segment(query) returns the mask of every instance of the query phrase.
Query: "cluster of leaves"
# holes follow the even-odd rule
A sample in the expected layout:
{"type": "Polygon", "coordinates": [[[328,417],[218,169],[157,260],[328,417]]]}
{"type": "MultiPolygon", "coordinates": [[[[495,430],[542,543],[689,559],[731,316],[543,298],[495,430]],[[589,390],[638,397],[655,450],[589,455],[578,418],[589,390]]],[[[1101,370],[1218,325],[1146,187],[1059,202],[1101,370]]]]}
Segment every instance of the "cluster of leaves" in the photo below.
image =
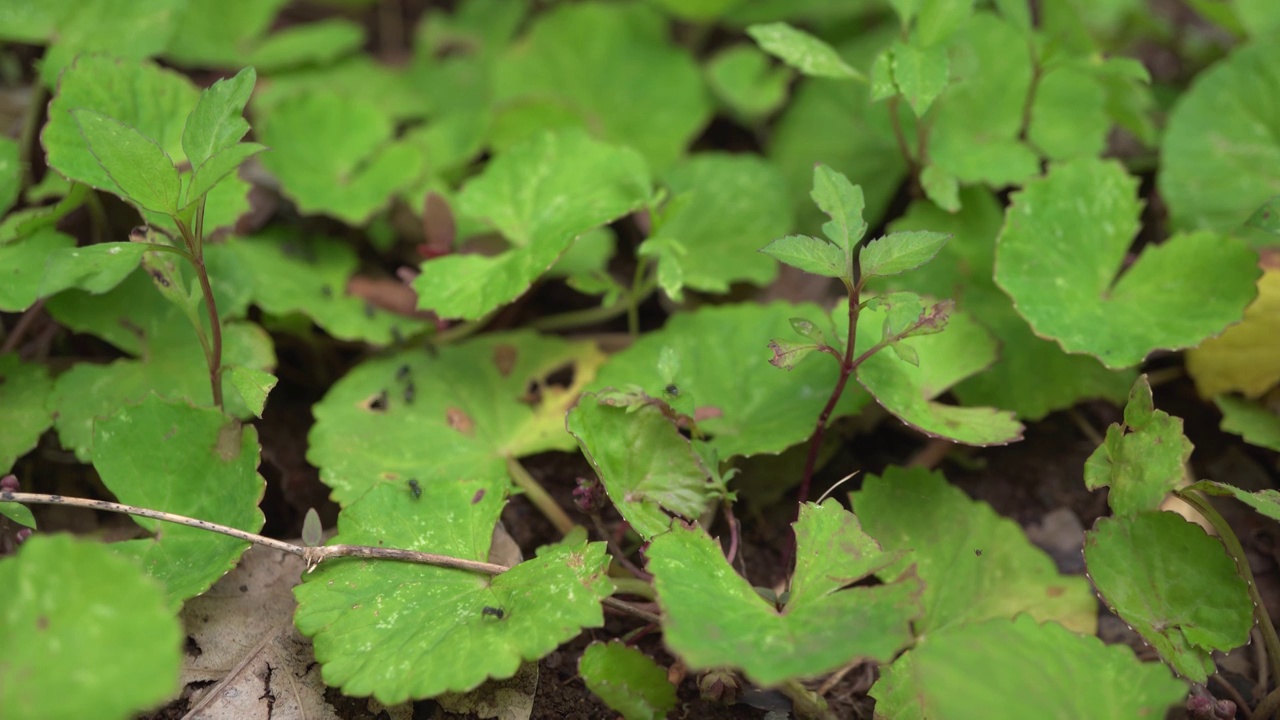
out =
{"type": "MultiPolygon", "coordinates": [[[[602,602],[618,593],[656,598],[664,645],[686,667],[784,688],[801,712],[822,715],[824,703],[798,683],[864,660],[883,664],[872,694],[883,717],[1040,717],[1151,717],[1186,695],[1186,683],[1096,638],[1096,602],[1085,578],[1062,575],[1013,523],[926,470],[890,468],[841,501],[804,502],[832,423],[872,404],[927,436],[980,447],[1018,441],[1027,422],[1094,397],[1129,403],[1085,471],[1089,488],[1108,487],[1112,514],[1090,531],[1085,555],[1096,590],[1183,678],[1204,682],[1214,652],[1243,645],[1253,621],[1248,585],[1220,541],[1158,507],[1168,492],[1231,494],[1279,520],[1275,497],[1207,483],[1180,490],[1191,449],[1177,420],[1155,409],[1140,366],[1152,352],[1184,349],[1199,390],[1224,410],[1224,428],[1280,451],[1280,420],[1265,403],[1277,390],[1277,234],[1277,48],[1260,39],[1280,26],[1280,11],[1241,1],[1207,13],[1242,42],[1172,102],[1158,132],[1157,91],[1143,65],[1118,53],[1140,8],[1078,15],[1065,4],[1002,0],[980,9],[971,2],[600,2],[560,4],[535,14],[522,2],[468,0],[422,19],[409,63],[395,68],[362,56],[363,26],[338,18],[268,32],[284,0],[64,0],[0,6],[0,39],[47,46],[36,78],[52,96],[40,138],[49,170],[37,184],[21,144],[0,138],[0,312],[39,312],[119,350],[113,362],[47,364],[0,352],[0,474],[14,468],[50,427],[119,501],[257,532],[263,525],[257,418],[275,386],[275,343],[284,336],[315,348],[328,338],[373,349],[316,402],[307,453],[340,508],[335,543],[402,548],[484,562],[509,496],[524,492],[564,534],[496,578],[456,569],[366,560],[325,562],[297,587],[296,627],[312,639],[327,684],[389,704],[465,691],[515,672],[604,620],[602,602]],[[774,498],[800,484],[791,579],[784,590],[752,587],[708,528],[751,487],[774,498]],[[642,548],[644,569],[631,578],[527,473],[523,457],[581,451],[603,489],[585,508],[611,504],[642,548]],[[417,305],[397,313],[354,292],[364,255],[393,265],[404,216],[429,229],[409,285],[417,305]],[[1137,171],[1103,155],[1116,134],[1160,155],[1156,178],[1174,233],[1144,229],[1137,171]],[[843,285],[839,303],[729,301],[779,278],[780,263],[843,285]],[[105,218],[101,192],[124,200],[142,225],[126,242],[85,242],[64,232],[69,214],[105,218]],[[280,217],[267,227],[249,221],[251,188],[359,231],[360,247],[280,217]],[[595,306],[481,333],[547,282],[561,282],[595,306]],[[740,127],[761,153],[691,152],[713,116],[740,127]],[[550,333],[625,317],[633,338],[611,355],[594,342],[550,333]],[[674,310],[661,329],[639,334],[640,307],[657,294],[674,310]],[[173,67],[233,70],[203,91],[173,67]],[[687,45],[671,40],[674,23],[700,29],[687,45]],[[702,46],[714,26],[728,30],[724,46],[702,46]],[[906,211],[887,216],[905,186],[906,211]]],[[[0,669],[0,716],[128,715],[168,696],[179,664],[177,610],[237,563],[246,542],[139,519],[144,538],[108,545],[35,535],[0,570],[17,592],[0,615],[0,644],[22,650],[0,669]],[[109,672],[69,672],[110,652],[109,672]]],[[[676,705],[675,689],[649,656],[617,641],[588,647],[579,669],[590,690],[627,718],[662,717],[676,705]]],[[[0,502],[0,514],[33,527],[25,507],[0,502]]]]}

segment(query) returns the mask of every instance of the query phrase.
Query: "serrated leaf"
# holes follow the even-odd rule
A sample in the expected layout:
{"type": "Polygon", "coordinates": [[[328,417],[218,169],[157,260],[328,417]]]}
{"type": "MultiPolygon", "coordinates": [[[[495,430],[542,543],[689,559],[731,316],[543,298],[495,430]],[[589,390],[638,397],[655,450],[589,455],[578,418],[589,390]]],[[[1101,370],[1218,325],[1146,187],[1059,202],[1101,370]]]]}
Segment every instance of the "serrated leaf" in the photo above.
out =
{"type": "Polygon", "coordinates": [[[1257,403],[1230,396],[1220,396],[1214,399],[1223,416],[1221,429],[1241,436],[1249,443],[1274,450],[1280,451],[1280,415],[1257,403]]]}
{"type": "MultiPolygon", "coordinates": [[[[111,415],[124,404],[139,402],[150,393],[207,406],[212,402],[206,359],[193,327],[180,309],[160,296],[146,273],[138,270],[112,291],[96,296],[76,290],[60,293],[49,300],[46,307],[59,322],[77,331],[93,333],[139,359],[123,358],[106,365],[80,363],[58,377],[49,407],[57,412],[55,424],[63,446],[73,450],[82,461],[91,458],[93,418],[111,415]]],[[[219,266],[224,255],[216,245],[205,250],[220,311],[224,313],[223,363],[267,370],[276,365],[270,337],[258,325],[230,320],[243,312],[246,299],[238,299],[226,288],[219,266]]],[[[224,376],[224,389],[228,413],[243,419],[252,415],[224,376]]]]}
{"type": "MultiPolygon", "coordinates": [[[[123,503],[188,516],[253,532],[260,530],[265,520],[258,506],[266,486],[256,470],[260,458],[256,431],[252,426],[244,426],[215,409],[193,407],[183,401],[171,401],[149,394],[140,404],[118,407],[113,414],[94,423],[93,463],[104,484],[123,503]]],[[[112,550],[139,563],[152,576],[162,581],[168,590],[170,607],[176,610],[187,599],[203,592],[234,566],[249,544],[245,541],[191,527],[135,517],[135,521],[153,536],[111,544],[112,550]]]]}
{"type": "Polygon", "coordinates": [[[321,469],[321,479],[333,489],[333,499],[344,506],[379,486],[390,484],[402,490],[409,478],[418,479],[424,488],[435,482],[452,483],[462,476],[480,482],[494,495],[509,489],[507,461],[539,452],[574,449],[574,439],[564,430],[564,415],[582,387],[591,382],[604,357],[591,343],[566,341],[524,332],[490,335],[467,343],[442,347],[434,357],[415,349],[363,362],[332,387],[313,411],[316,422],[309,436],[308,460],[321,469]],[[573,383],[567,387],[548,384],[547,377],[567,367],[573,371],[573,383]]]}
{"type": "Polygon", "coordinates": [[[1008,296],[992,282],[996,237],[1003,221],[1002,210],[990,192],[975,188],[965,190],[963,208],[955,215],[925,201],[914,203],[902,218],[891,225],[891,230],[935,229],[949,232],[954,236],[942,249],[937,260],[910,274],[870,281],[867,288],[876,292],[886,288],[905,289],[938,297],[956,297],[959,307],[987,326],[1000,342],[1000,357],[990,369],[958,384],[953,391],[965,405],[991,405],[1015,410],[1022,419],[1038,419],[1053,410],[1068,407],[1083,398],[1100,397],[1119,402],[1126,395],[1136,373],[1109,371],[1093,357],[1067,354],[1055,343],[1036,337],[1024,319],[1016,313],[1008,296]]]}
{"type": "Polygon", "coordinates": [[[0,357],[0,427],[5,428],[0,434],[0,476],[8,473],[18,458],[24,455],[35,447],[40,437],[53,423],[52,413],[45,407],[53,386],[46,365],[23,363],[16,353],[2,353],[0,357]]]}
{"type": "MultiPolygon", "coordinates": [[[[469,690],[490,678],[503,679],[515,674],[522,662],[539,659],[586,628],[604,625],[600,601],[613,590],[605,572],[609,560],[603,543],[567,542],[543,549],[539,556],[495,577],[454,569],[390,561],[342,561],[323,564],[293,591],[299,603],[294,619],[300,631],[314,640],[316,658],[323,664],[326,682],[352,695],[372,695],[385,704],[469,690]]],[[[421,497],[413,497],[402,483],[380,482],[339,515],[339,532],[332,542],[404,548],[475,560],[486,560],[493,530],[504,503],[505,491],[492,492],[490,483],[454,478],[421,484],[421,497]]]]}
{"type": "Polygon", "coordinates": [[[1128,625],[1144,637],[1177,672],[1195,682],[1203,682],[1216,670],[1211,652],[1231,650],[1246,643],[1253,624],[1253,607],[1244,581],[1239,575],[1234,562],[1218,540],[1207,535],[1201,527],[1169,512],[1145,512],[1126,517],[1100,519],[1087,535],[1084,552],[1090,575],[1102,598],[1128,625]]]}
{"type": "Polygon", "coordinates": [[[348,294],[346,288],[359,266],[359,260],[352,246],[336,239],[317,235],[305,235],[282,229],[269,229],[252,236],[228,239],[225,246],[241,260],[254,304],[279,317],[299,313],[313,321],[323,330],[338,340],[355,340],[386,346],[398,336],[405,338],[427,331],[431,326],[426,320],[402,316],[372,305],[363,299],[348,294]]]}
{"type": "Polygon", "coordinates": [[[772,113],[782,106],[786,99],[791,73],[785,68],[773,67],[765,54],[752,45],[736,44],[718,52],[707,64],[705,68],[708,84],[717,97],[735,113],[749,119],[757,119],[772,113]]]}
{"type": "Polygon", "coordinates": [[[172,160],[156,142],[130,127],[96,111],[82,109],[73,111],[89,149],[113,182],[115,191],[142,208],[175,215],[181,187],[178,172],[172,160]]]}
{"type": "Polygon", "coordinates": [[[1144,374],[1132,387],[1123,425],[1115,422],[1108,428],[1105,440],[1086,461],[1084,473],[1085,484],[1091,490],[1109,486],[1108,503],[1114,515],[1125,516],[1158,509],[1165,496],[1179,485],[1185,477],[1185,466],[1194,447],[1182,432],[1182,420],[1152,407],[1151,389],[1144,374]]]}
{"type": "Polygon", "coordinates": [[[1133,265],[1120,274],[1137,228],[1141,206],[1134,196],[1138,183],[1116,162],[1083,158],[1054,166],[1045,178],[1033,180],[1014,196],[997,247],[995,282],[1006,291],[1037,334],[1056,340],[1066,351],[1089,353],[1114,369],[1136,365],[1152,350],[1189,348],[1238,320],[1256,293],[1254,285],[1260,273],[1256,255],[1240,241],[1206,232],[1176,236],[1159,245],[1147,246],[1133,265]]]}
{"type": "Polygon", "coordinates": [[[231,384],[244,402],[245,406],[256,416],[261,419],[269,391],[277,384],[277,378],[270,373],[258,369],[238,366],[228,366],[224,370],[231,384]]]}
{"type": "Polygon", "coordinates": [[[660,406],[646,399],[630,406],[611,401],[608,396],[586,393],[567,414],[566,428],[577,440],[579,446],[599,477],[613,504],[636,532],[646,540],[668,530],[672,523],[671,513],[693,520],[703,513],[711,500],[724,493],[687,438],[681,435],[673,419],[665,414],[660,406]]]}
{"type": "Polygon", "coordinates": [[[51,88],[57,85],[61,72],[75,60],[93,53],[108,53],[119,57],[139,60],[156,54],[164,48],[184,7],[182,0],[89,0],[64,4],[58,2],[52,3],[56,18],[45,39],[52,40],[52,45],[46,52],[38,67],[42,81],[51,88]],[[118,42],[120,37],[129,37],[129,43],[118,42]]]}
{"type": "Polygon", "coordinates": [[[1091,588],[1084,578],[1060,575],[1052,559],[1029,541],[1018,524],[997,514],[988,504],[973,500],[938,473],[919,468],[890,468],[881,476],[868,476],[861,490],[850,495],[852,506],[867,532],[887,551],[904,552],[903,559],[877,573],[886,582],[910,572],[924,582],[923,616],[913,623],[917,636],[927,637],[949,627],[1027,613],[1040,622],[1053,620],[1078,633],[1094,634],[1097,623],[1097,605],[1091,588]]]}
{"type": "Polygon", "coordinates": [[[861,248],[859,255],[860,267],[864,278],[894,275],[920,267],[933,259],[951,236],[945,233],[928,231],[899,231],[872,241],[861,248]]]}
{"type": "MultiPolygon", "coordinates": [[[[836,362],[805,362],[790,373],[781,373],[769,364],[769,340],[791,333],[791,319],[801,313],[818,319],[823,313],[817,306],[775,303],[767,305],[745,304],[703,308],[674,315],[661,330],[644,334],[629,348],[611,357],[589,389],[637,385],[652,397],[660,397],[667,382],[656,369],[663,347],[671,347],[685,360],[677,384],[699,411],[698,427],[709,434],[720,458],[778,452],[809,437],[838,377],[836,362]]],[[[868,401],[864,393],[846,391],[831,418],[854,413],[868,401]]]]}
{"type": "Polygon", "coordinates": [[[285,98],[265,109],[257,118],[255,132],[259,140],[273,151],[262,156],[262,165],[277,177],[285,194],[306,214],[327,214],[354,225],[364,224],[373,214],[386,206],[393,194],[415,180],[423,169],[423,157],[415,148],[396,139],[393,119],[377,106],[369,102],[343,97],[328,91],[316,90],[285,98]]]}
{"type": "Polygon", "coordinates": [[[982,623],[958,624],[931,634],[885,669],[869,693],[876,699],[876,716],[916,720],[935,718],[1010,720],[1037,717],[1070,720],[1087,717],[1102,720],[1125,720],[1160,717],[1187,695],[1187,684],[1173,677],[1161,663],[1142,663],[1127,645],[1106,645],[1096,637],[1083,636],[1051,622],[1039,623],[1027,614],[1011,619],[993,619],[982,623]],[[973,683],[972,669],[979,666],[991,679],[991,683],[973,683]]]}
{"type": "Polygon", "coordinates": [[[789,599],[782,610],[756,593],[749,583],[731,568],[719,544],[702,530],[679,526],[653,539],[645,553],[663,613],[665,643],[692,669],[740,667],[754,682],[765,685],[822,674],[859,659],[889,660],[910,640],[910,623],[919,613],[920,580],[909,576],[878,586],[848,587],[895,561],[895,554],[885,553],[859,526],[857,519],[832,499],[821,505],[803,504],[796,524],[796,566],[789,599]]]}
{"type": "MultiPolygon", "coordinates": [[[[256,83],[256,71],[251,67],[246,67],[233,77],[220,80],[202,92],[195,107],[186,119],[182,136],[182,144],[188,160],[197,171],[211,158],[235,146],[249,130],[249,125],[241,116],[256,83]]],[[[198,193],[192,192],[189,196],[196,197],[198,193]]]]}
{"type": "Polygon", "coordinates": [[[944,90],[949,80],[949,59],[944,46],[918,47],[909,44],[895,43],[892,53],[892,70],[894,83],[908,101],[917,117],[923,117],[939,94],[944,90]]]}
{"type": "Polygon", "coordinates": [[[866,79],[863,75],[845,62],[830,45],[818,38],[783,22],[750,25],[746,30],[748,35],[757,42],[762,49],[807,76],[843,79],[866,79]]]}
{"type": "Polygon", "coordinates": [[[822,239],[803,235],[791,235],[773,240],[759,251],[788,265],[813,274],[836,278],[850,278],[851,272],[846,268],[846,255],[839,247],[822,239]]]}
{"type": "MultiPolygon", "coordinates": [[[[1006,444],[1021,438],[1023,427],[1010,412],[989,407],[965,407],[942,404],[933,400],[954,384],[989,367],[995,358],[995,342],[988,332],[965,313],[950,314],[945,332],[910,337],[899,341],[914,347],[920,364],[915,366],[887,351],[876,352],[860,364],[855,372],[858,380],[884,408],[907,424],[926,434],[972,445],[993,445],[1006,444]]],[[[859,315],[855,357],[867,352],[880,338],[886,310],[867,307],[859,315]]],[[[832,318],[841,318],[846,313],[841,304],[832,313],[832,318]]],[[[837,322],[837,330],[845,333],[837,322]]]]}
{"type": "Polygon", "coordinates": [[[493,101],[500,110],[495,120],[494,140],[500,150],[555,128],[582,127],[604,142],[635,148],[656,173],[671,167],[710,118],[712,107],[693,57],[670,40],[667,20],[646,4],[593,2],[563,5],[539,14],[525,35],[513,43],[496,59],[493,71],[493,101]]]}
{"type": "Polygon", "coordinates": [[[451,255],[425,262],[413,285],[419,296],[419,306],[447,318],[476,319],[523,294],[536,278],[550,269],[577,235],[614,220],[642,206],[650,196],[650,178],[642,158],[630,149],[612,146],[593,140],[580,130],[547,133],[499,155],[481,175],[469,182],[457,200],[460,213],[489,220],[515,247],[497,256],[451,255]]]}
{"type": "Polygon", "coordinates": [[[620,642],[596,643],[586,647],[579,662],[579,672],[588,688],[614,711],[621,713],[626,720],[657,720],[667,717],[677,704],[676,689],[667,678],[667,673],[645,654],[620,642]]]}
{"type": "Polygon", "coordinates": [[[0,559],[0,584],[7,588],[5,613],[0,618],[0,642],[5,648],[6,661],[0,666],[0,715],[11,720],[40,720],[63,717],[126,718],[153,707],[178,690],[182,630],[159,585],[136,567],[96,542],[74,539],[70,534],[41,535],[27,539],[15,555],[0,559]]]}
{"type": "Polygon", "coordinates": [[[38,286],[38,297],[48,297],[68,289],[77,288],[93,294],[101,294],[115,288],[137,268],[148,249],[145,243],[102,243],[81,247],[66,247],[55,250],[48,255],[43,267],[44,271],[38,286]]]}
{"type": "Polygon", "coordinates": [[[1266,489],[1254,492],[1247,491],[1229,484],[1205,480],[1197,482],[1191,485],[1189,489],[1201,491],[1213,495],[1234,497],[1249,506],[1260,514],[1273,520],[1280,521],[1280,491],[1272,489],[1266,489]]]}
{"type": "Polygon", "coordinates": [[[769,361],[775,367],[785,370],[791,370],[795,367],[806,357],[815,351],[821,350],[821,346],[811,343],[798,343],[777,339],[769,341],[769,347],[773,354],[769,361]]]}
{"type": "Polygon", "coordinates": [[[666,173],[662,180],[672,195],[685,199],[661,221],[650,240],[668,237],[680,241],[690,252],[680,257],[660,256],[660,263],[676,259],[681,267],[682,285],[707,292],[728,292],[731,283],[746,282],[762,285],[771,282],[777,275],[777,264],[754,253],[763,243],[792,229],[793,215],[784,180],[772,164],[756,156],[701,153],[688,158],[666,173]]]}
{"type": "Polygon", "coordinates": [[[1170,113],[1161,144],[1161,160],[1157,181],[1161,197],[1167,202],[1174,227],[1181,229],[1231,232],[1271,196],[1280,192],[1280,143],[1272,130],[1280,120],[1280,79],[1272,70],[1280,60],[1280,45],[1260,40],[1249,43],[1196,76],[1189,90],[1179,96],[1170,113]]]}
{"type": "Polygon", "coordinates": [[[1187,370],[1202,397],[1210,397],[1235,390],[1249,397],[1259,397],[1280,383],[1280,263],[1264,253],[1262,277],[1257,280],[1257,297],[1245,308],[1243,321],[1229,327],[1219,336],[1209,338],[1186,353],[1187,370]]]}
{"type": "Polygon", "coordinates": [[[814,166],[812,200],[831,219],[821,227],[825,236],[847,255],[851,255],[853,249],[866,233],[867,224],[863,218],[865,204],[862,188],[851,183],[845,175],[825,165],[814,166]]]}
{"type": "Polygon", "coordinates": [[[268,148],[255,143],[241,143],[227,148],[218,152],[206,160],[192,175],[184,193],[185,201],[184,208],[196,202],[222,180],[236,171],[242,163],[268,148]]]}

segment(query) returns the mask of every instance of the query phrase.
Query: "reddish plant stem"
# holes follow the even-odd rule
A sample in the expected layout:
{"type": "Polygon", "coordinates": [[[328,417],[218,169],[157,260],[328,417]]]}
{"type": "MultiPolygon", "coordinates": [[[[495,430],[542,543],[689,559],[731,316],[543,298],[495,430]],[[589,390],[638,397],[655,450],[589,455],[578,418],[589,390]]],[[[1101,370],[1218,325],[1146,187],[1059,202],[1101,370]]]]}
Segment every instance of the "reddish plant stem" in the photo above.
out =
{"type": "Polygon", "coordinates": [[[20,343],[26,333],[34,323],[45,304],[45,298],[40,298],[24,312],[0,348],[0,353],[5,353],[17,350],[20,343]]]}
{"type": "Polygon", "coordinates": [[[211,348],[206,358],[210,380],[213,404],[220,410],[225,410],[221,377],[223,368],[222,363],[222,331],[215,298],[212,289],[203,255],[203,219],[204,209],[203,200],[196,214],[194,228],[189,228],[179,221],[178,226],[187,247],[188,253],[197,275],[201,288],[210,323],[210,334],[211,348]]]}
{"type": "Polygon", "coordinates": [[[730,528],[730,544],[726,554],[726,560],[731,566],[736,559],[739,546],[739,527],[730,503],[726,502],[724,505],[725,518],[730,528]]]}
{"type": "Polygon", "coordinates": [[[797,517],[800,505],[807,501],[813,474],[815,470],[817,458],[828,422],[855,367],[866,357],[868,353],[856,359],[853,356],[855,344],[859,310],[858,291],[852,287],[848,305],[849,325],[847,335],[847,344],[840,363],[840,374],[832,393],[818,418],[814,432],[811,437],[798,496],[797,517]]]}

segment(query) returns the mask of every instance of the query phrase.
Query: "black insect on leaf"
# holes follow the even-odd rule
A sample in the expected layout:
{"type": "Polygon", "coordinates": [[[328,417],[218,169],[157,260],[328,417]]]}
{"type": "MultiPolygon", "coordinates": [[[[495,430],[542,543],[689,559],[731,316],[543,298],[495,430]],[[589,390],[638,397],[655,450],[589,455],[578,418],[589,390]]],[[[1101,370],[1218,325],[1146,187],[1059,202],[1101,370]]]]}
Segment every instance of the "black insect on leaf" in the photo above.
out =
{"type": "Polygon", "coordinates": [[[386,410],[388,406],[388,392],[384,389],[376,396],[371,401],[369,407],[372,411],[382,412],[386,410]]]}
{"type": "Polygon", "coordinates": [[[664,389],[664,393],[669,396],[673,398],[677,398],[680,394],[680,390],[677,385],[673,383],[669,383],[664,389]]]}
{"type": "Polygon", "coordinates": [[[365,301],[364,306],[364,314],[366,317],[371,319],[375,317],[375,307],[370,301],[365,301]]]}
{"type": "Polygon", "coordinates": [[[411,373],[410,365],[406,364],[402,364],[398,369],[396,373],[396,377],[397,381],[403,381],[409,377],[411,373]]]}
{"type": "Polygon", "coordinates": [[[417,479],[409,478],[408,483],[409,489],[415,500],[420,499],[422,492],[421,485],[417,479]]]}
{"type": "Polygon", "coordinates": [[[504,619],[505,615],[505,611],[500,608],[489,606],[484,606],[482,610],[482,616],[487,617],[492,617],[498,620],[504,619]]]}
{"type": "Polygon", "coordinates": [[[327,284],[321,286],[320,291],[322,296],[326,298],[331,298],[333,295],[333,291],[331,286],[327,284]]]}
{"type": "Polygon", "coordinates": [[[413,381],[409,381],[405,387],[403,393],[403,399],[406,404],[412,404],[415,396],[415,386],[413,381]]]}

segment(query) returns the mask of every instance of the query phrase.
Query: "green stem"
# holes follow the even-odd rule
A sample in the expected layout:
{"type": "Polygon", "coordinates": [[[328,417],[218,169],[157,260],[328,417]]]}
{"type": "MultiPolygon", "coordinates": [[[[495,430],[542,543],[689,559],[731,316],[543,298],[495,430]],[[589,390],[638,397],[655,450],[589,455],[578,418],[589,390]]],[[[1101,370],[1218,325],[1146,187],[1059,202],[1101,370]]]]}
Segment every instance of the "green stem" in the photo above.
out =
{"type": "Polygon", "coordinates": [[[797,680],[789,680],[779,685],[776,689],[793,701],[793,710],[798,718],[807,719],[812,718],[824,720],[835,720],[835,716],[824,699],[807,689],[797,680]]]}
{"type": "Polygon", "coordinates": [[[225,407],[221,377],[223,340],[219,315],[203,255],[203,210],[204,200],[202,199],[195,218],[194,231],[181,222],[177,223],[198,278],[210,322],[210,341],[206,353],[213,403],[221,411],[225,411],[225,407]]]}
{"type": "Polygon", "coordinates": [[[43,83],[37,82],[32,93],[23,122],[19,144],[19,167],[21,174],[21,187],[26,188],[33,184],[33,177],[31,169],[31,153],[41,126],[39,121],[48,99],[48,91],[43,83]]]}
{"type": "Polygon", "coordinates": [[[466,321],[430,336],[430,343],[439,346],[459,342],[479,332],[492,320],[497,311],[493,310],[475,321],[466,321]]]}
{"type": "Polygon", "coordinates": [[[644,282],[645,274],[648,264],[644,259],[638,257],[630,291],[627,296],[628,303],[627,308],[628,332],[633,338],[639,335],[639,322],[638,313],[639,305],[646,299],[640,296],[640,289],[644,282]]]}
{"type": "MultiPolygon", "coordinates": [[[[542,331],[557,331],[598,324],[612,319],[624,314],[630,314],[633,308],[644,302],[656,289],[656,283],[647,282],[640,288],[638,293],[625,293],[612,303],[608,305],[546,316],[534,320],[527,325],[531,328],[542,331]]],[[[629,327],[633,323],[629,317],[629,327]]],[[[638,315],[636,321],[638,326],[638,315]]]]}
{"type": "Polygon", "coordinates": [[[523,491],[528,499],[556,528],[562,534],[567,534],[574,529],[577,525],[557,503],[554,499],[528,472],[517,459],[508,456],[506,463],[510,477],[517,487],[523,491]]]}
{"type": "Polygon", "coordinates": [[[1227,551],[1235,561],[1240,576],[1245,580],[1250,597],[1254,607],[1254,614],[1263,637],[1274,685],[1280,689],[1280,640],[1256,585],[1245,553],[1237,537],[1227,522],[1203,494],[1191,489],[1181,489],[1174,493],[1194,507],[1214,528],[1227,551]]]}
{"type": "Polygon", "coordinates": [[[1280,687],[1277,687],[1268,694],[1258,705],[1253,711],[1253,717],[1259,720],[1270,720],[1275,717],[1280,708],[1280,687]]]}
{"type": "Polygon", "coordinates": [[[651,601],[656,600],[656,593],[653,587],[649,582],[636,578],[616,577],[609,578],[615,587],[615,594],[631,595],[641,597],[651,601]]]}

